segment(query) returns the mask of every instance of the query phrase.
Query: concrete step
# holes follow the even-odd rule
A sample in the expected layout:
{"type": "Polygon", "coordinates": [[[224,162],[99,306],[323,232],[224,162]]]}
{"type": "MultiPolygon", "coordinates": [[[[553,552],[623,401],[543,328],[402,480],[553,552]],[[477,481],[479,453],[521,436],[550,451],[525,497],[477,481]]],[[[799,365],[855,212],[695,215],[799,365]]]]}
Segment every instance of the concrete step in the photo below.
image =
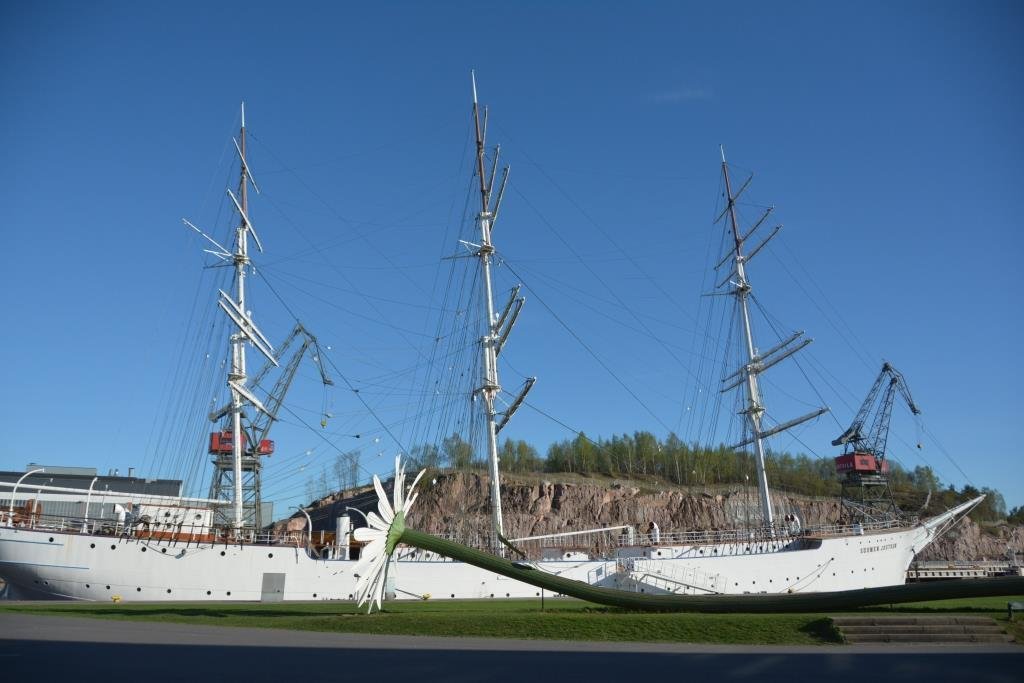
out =
{"type": "Polygon", "coordinates": [[[1014,641],[1013,637],[1006,634],[996,621],[989,617],[967,616],[881,616],[859,617],[838,616],[832,618],[833,625],[838,629],[846,642],[855,643],[1005,643],[1014,641]]]}
{"type": "Polygon", "coordinates": [[[867,626],[841,626],[841,630],[847,634],[885,632],[890,633],[948,633],[952,634],[961,633],[996,633],[1000,634],[1004,632],[996,623],[988,625],[971,625],[967,626],[957,625],[901,625],[867,626]]]}
{"type": "Polygon", "coordinates": [[[983,634],[979,635],[965,634],[852,634],[843,636],[847,643],[934,643],[938,644],[947,643],[1009,643],[1014,641],[1013,637],[1006,634],[983,634]]]}
{"type": "Polygon", "coordinates": [[[896,617],[882,616],[861,617],[839,616],[831,618],[836,625],[847,625],[854,626],[883,624],[888,625],[930,625],[953,624],[959,625],[982,624],[990,624],[995,622],[989,617],[969,616],[900,616],[896,617]]]}

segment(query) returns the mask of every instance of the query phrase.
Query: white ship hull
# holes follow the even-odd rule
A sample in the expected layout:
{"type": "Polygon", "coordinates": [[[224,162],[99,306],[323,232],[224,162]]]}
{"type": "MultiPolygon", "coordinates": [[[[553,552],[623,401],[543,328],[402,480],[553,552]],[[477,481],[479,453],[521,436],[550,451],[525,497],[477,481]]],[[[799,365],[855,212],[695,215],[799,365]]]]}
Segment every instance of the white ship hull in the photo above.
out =
{"type": "MultiPolygon", "coordinates": [[[[0,527],[0,575],[8,581],[12,597],[107,601],[118,595],[124,601],[172,601],[351,600],[355,594],[355,560],[316,559],[295,545],[185,543],[39,529],[0,527]]],[[[964,505],[917,526],[817,537],[804,535],[782,540],[621,548],[613,560],[567,559],[537,562],[537,569],[588,583],[636,591],[677,594],[827,592],[902,584],[914,556],[963,511],[964,505]]],[[[396,559],[390,572],[395,599],[463,599],[536,597],[540,589],[470,565],[438,558],[421,560],[405,558],[396,559]]]]}

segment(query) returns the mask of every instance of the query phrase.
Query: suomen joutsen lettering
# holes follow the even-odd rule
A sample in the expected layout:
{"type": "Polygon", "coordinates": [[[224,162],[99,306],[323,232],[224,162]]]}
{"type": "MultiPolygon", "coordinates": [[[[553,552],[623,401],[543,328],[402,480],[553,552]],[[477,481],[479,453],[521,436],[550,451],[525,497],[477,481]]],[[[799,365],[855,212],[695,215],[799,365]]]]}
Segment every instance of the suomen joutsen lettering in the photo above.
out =
{"type": "Polygon", "coordinates": [[[896,542],[883,545],[865,547],[860,549],[860,553],[863,554],[889,550],[895,549],[897,546],[896,542]]]}

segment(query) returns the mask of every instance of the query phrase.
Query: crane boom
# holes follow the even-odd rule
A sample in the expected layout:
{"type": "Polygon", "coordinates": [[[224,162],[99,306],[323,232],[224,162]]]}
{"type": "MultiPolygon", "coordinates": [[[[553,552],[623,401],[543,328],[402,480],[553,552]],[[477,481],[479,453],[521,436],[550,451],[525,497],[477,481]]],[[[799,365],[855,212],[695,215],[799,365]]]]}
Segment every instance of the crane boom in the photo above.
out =
{"type": "Polygon", "coordinates": [[[843,454],[835,458],[836,470],[841,476],[841,517],[851,523],[900,519],[901,513],[893,496],[888,477],[889,464],[885,457],[893,404],[898,391],[913,414],[918,416],[921,411],[913,400],[904,377],[886,361],[852,423],[832,444],[845,447],[843,454]]]}
{"type": "MultiPolygon", "coordinates": [[[[294,378],[302,359],[312,347],[313,351],[312,361],[316,364],[323,386],[333,386],[333,380],[328,376],[317,339],[299,322],[285,342],[281,345],[277,360],[282,361],[288,348],[297,340],[301,340],[299,345],[290,358],[268,394],[266,402],[267,411],[251,423],[253,438],[251,443],[258,445],[266,440],[272,425],[277,419],[277,414],[294,378]]],[[[257,376],[255,384],[259,382],[270,368],[269,363],[257,376]]]]}
{"type": "Polygon", "coordinates": [[[918,416],[921,412],[912,397],[903,375],[890,364],[885,361],[880,373],[851,425],[831,443],[835,446],[845,446],[844,455],[850,453],[874,456],[879,466],[885,458],[892,408],[896,393],[899,392],[913,414],[918,416]],[[870,427],[865,433],[865,427],[871,417],[870,427]]]}

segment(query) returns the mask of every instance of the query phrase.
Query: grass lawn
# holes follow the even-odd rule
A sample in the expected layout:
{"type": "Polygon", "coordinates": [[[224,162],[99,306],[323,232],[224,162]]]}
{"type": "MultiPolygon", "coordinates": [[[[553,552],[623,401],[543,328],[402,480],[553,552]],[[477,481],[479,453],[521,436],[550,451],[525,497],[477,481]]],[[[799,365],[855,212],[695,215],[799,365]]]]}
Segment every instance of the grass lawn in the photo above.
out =
{"type": "MultiPolygon", "coordinates": [[[[595,606],[573,599],[548,599],[542,612],[539,600],[476,601],[388,602],[384,612],[367,615],[349,602],[279,603],[55,603],[0,604],[0,611],[103,618],[354,633],[576,640],[759,644],[830,644],[840,642],[826,614],[738,614],[640,613],[595,606]]],[[[1006,598],[983,598],[967,600],[940,601],[858,610],[857,614],[884,613],[970,614],[992,616],[1006,626],[1006,598]]],[[[1024,616],[1009,627],[1018,640],[1024,641],[1024,616]]]]}

